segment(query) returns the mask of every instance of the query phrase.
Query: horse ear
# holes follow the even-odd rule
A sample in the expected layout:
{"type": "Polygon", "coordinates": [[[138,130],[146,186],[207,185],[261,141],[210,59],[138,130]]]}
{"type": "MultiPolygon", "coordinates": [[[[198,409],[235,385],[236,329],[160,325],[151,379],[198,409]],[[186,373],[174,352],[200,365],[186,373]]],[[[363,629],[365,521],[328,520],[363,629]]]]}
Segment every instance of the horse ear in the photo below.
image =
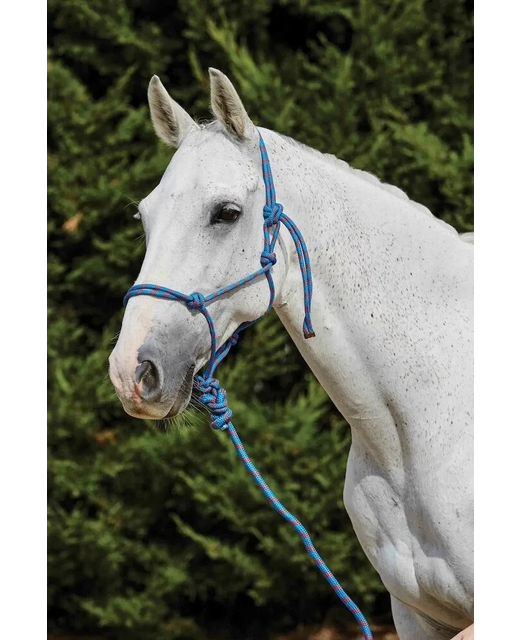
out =
{"type": "Polygon", "coordinates": [[[211,105],[213,113],[231,135],[241,140],[254,137],[256,129],[249,117],[233,85],[226,75],[214,68],[209,68],[211,95],[211,105]]]}
{"type": "Polygon", "coordinates": [[[155,130],[159,138],[168,145],[178,147],[188,132],[192,130],[200,128],[184,109],[171,98],[161,82],[158,76],[154,75],[149,83],[148,92],[148,98],[152,122],[155,130]]]}

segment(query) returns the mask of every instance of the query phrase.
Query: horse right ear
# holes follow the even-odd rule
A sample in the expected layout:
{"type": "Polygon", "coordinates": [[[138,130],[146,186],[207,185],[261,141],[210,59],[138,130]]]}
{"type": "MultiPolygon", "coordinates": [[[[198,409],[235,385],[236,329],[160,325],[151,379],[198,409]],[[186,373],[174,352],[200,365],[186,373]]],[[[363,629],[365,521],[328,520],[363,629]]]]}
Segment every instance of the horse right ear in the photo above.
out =
{"type": "Polygon", "coordinates": [[[171,98],[161,82],[158,76],[154,75],[149,83],[148,92],[148,98],[152,123],[159,138],[169,146],[179,147],[182,141],[189,131],[198,129],[200,128],[184,109],[171,98]]]}

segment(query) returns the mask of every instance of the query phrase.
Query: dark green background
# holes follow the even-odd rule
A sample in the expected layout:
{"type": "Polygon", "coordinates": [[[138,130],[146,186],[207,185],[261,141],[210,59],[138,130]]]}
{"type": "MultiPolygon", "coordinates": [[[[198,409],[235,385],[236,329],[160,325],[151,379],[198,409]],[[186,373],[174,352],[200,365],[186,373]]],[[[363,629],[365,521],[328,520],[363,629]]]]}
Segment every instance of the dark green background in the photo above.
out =
{"type": "MultiPolygon", "coordinates": [[[[121,298],[138,273],[143,254],[140,223],[133,220],[134,206],[158,181],[172,153],[155,139],[149,119],[145,93],[150,76],[156,72],[174,97],[196,118],[209,118],[207,66],[215,66],[231,76],[253,121],[342,158],[397,186],[462,231],[472,229],[473,146],[472,141],[472,4],[458,0],[355,0],[338,2],[309,0],[178,0],[49,0],[49,603],[50,629],[93,633],[108,639],[135,640],[182,638],[259,638],[306,623],[349,618],[308,559],[294,531],[270,509],[240,465],[225,436],[212,432],[202,414],[190,414],[170,429],[158,429],[125,415],[107,378],[107,359],[122,318],[121,298]]],[[[377,576],[362,554],[342,505],[342,488],[350,432],[302,361],[273,314],[249,332],[218,375],[228,389],[237,424],[251,455],[283,501],[307,525],[320,551],[347,590],[373,620],[388,613],[388,599],[377,576]]]]}

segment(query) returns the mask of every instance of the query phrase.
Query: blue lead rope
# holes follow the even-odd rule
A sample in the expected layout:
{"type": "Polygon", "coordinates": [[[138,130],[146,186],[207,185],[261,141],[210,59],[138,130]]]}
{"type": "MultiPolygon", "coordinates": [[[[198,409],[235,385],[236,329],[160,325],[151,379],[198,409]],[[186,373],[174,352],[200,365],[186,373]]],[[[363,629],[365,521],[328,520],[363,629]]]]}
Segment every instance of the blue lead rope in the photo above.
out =
{"type": "Polygon", "coordinates": [[[215,370],[238,340],[239,333],[259,319],[241,324],[228,340],[218,350],[214,323],[206,305],[215,299],[263,275],[267,278],[270,293],[268,306],[264,315],[271,309],[276,294],[271,271],[276,261],[275,249],[281,223],[287,228],[295,244],[302,277],[304,300],[303,334],[306,339],[314,337],[311,319],[312,281],[311,267],[306,244],[297,226],[283,211],[282,205],[276,202],[275,186],[265,144],[259,132],[259,140],[266,197],[266,203],[263,210],[264,223],[263,227],[264,247],[260,257],[261,268],[248,276],[205,296],[197,291],[189,295],[154,284],[137,284],[129,289],[124,299],[124,306],[133,296],[146,295],[184,303],[191,310],[201,312],[207,321],[211,342],[211,352],[208,364],[202,375],[195,376],[195,384],[201,393],[200,400],[209,409],[212,419],[211,428],[227,432],[243,464],[272,506],[283,518],[291,524],[301,538],[307,552],[338,597],[353,615],[360,626],[365,640],[374,640],[370,628],[364,616],[354,602],[346,593],[316,550],[307,531],[294,515],[287,510],[271,490],[247,454],[235,428],[231,421],[233,414],[227,403],[225,391],[214,376],[215,370]]]}

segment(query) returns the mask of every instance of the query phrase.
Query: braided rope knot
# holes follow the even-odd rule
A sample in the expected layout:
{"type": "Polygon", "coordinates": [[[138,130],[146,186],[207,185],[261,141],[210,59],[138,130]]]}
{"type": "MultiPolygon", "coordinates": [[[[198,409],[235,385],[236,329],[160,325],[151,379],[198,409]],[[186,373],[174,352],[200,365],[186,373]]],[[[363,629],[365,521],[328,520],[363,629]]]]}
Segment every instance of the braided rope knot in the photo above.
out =
{"type": "Polygon", "coordinates": [[[227,341],[230,346],[230,347],[234,346],[238,343],[239,339],[239,335],[238,332],[234,332],[229,338],[228,341],[227,341]]]}
{"type": "Polygon", "coordinates": [[[263,267],[264,267],[268,265],[272,266],[276,264],[277,260],[276,255],[274,252],[270,252],[265,250],[261,253],[260,262],[263,267]]]}
{"type": "Polygon", "coordinates": [[[200,310],[204,306],[205,300],[204,295],[198,292],[194,292],[185,298],[185,302],[187,306],[190,310],[200,310]]]}
{"type": "Polygon", "coordinates": [[[263,215],[265,222],[265,226],[268,228],[275,225],[279,223],[281,216],[283,212],[283,207],[280,203],[274,202],[272,205],[266,204],[263,209],[263,215]]]}
{"type": "Polygon", "coordinates": [[[202,394],[199,401],[209,408],[212,419],[211,428],[218,430],[223,430],[227,429],[233,414],[227,403],[226,392],[220,385],[219,381],[214,378],[204,378],[198,375],[197,380],[198,386],[202,394]]]}

